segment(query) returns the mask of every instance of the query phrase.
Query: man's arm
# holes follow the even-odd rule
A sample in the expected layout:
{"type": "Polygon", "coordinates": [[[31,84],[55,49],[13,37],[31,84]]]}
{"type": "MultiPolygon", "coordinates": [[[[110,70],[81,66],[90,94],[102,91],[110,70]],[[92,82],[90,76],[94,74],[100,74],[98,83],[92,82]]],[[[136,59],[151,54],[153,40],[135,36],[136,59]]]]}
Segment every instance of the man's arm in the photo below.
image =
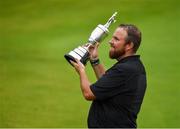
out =
{"type": "Polygon", "coordinates": [[[105,68],[104,67],[100,62],[98,56],[98,49],[99,43],[96,43],[96,44],[89,47],[90,59],[90,61],[94,71],[97,78],[98,80],[105,72],[105,68]]]}
{"type": "Polygon", "coordinates": [[[83,95],[86,100],[94,100],[96,98],[92,91],[91,92],[90,85],[91,85],[89,80],[85,71],[85,68],[83,64],[78,60],[75,61],[78,63],[76,63],[72,61],[71,62],[73,66],[74,66],[76,70],[79,75],[80,79],[80,84],[81,90],[83,95]]]}
{"type": "MultiPolygon", "coordinates": [[[[91,63],[92,66],[95,73],[97,79],[99,79],[104,73],[105,75],[105,68],[104,67],[100,62],[99,60],[98,63],[96,64],[91,63]]],[[[98,60],[100,59],[96,59],[98,60]]]]}

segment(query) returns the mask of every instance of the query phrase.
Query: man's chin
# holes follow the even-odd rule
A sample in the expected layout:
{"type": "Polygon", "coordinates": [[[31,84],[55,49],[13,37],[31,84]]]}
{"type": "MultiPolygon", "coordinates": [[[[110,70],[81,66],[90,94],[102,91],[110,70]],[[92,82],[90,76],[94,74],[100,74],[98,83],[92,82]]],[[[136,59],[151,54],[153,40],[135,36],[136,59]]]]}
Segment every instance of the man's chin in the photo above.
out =
{"type": "Polygon", "coordinates": [[[116,59],[120,58],[125,54],[123,53],[118,53],[111,51],[109,51],[109,57],[112,59],[116,59]]]}
{"type": "Polygon", "coordinates": [[[116,57],[113,52],[110,51],[109,53],[109,57],[112,59],[116,59],[116,57]]]}

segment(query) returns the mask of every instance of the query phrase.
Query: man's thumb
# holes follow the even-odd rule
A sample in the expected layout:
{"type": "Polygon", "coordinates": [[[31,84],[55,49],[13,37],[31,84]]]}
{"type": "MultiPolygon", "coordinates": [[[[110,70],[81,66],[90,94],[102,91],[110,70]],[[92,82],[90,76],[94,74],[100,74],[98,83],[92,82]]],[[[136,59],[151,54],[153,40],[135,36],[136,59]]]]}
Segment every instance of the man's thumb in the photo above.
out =
{"type": "Polygon", "coordinates": [[[99,46],[99,42],[97,42],[95,46],[96,46],[97,49],[99,46]]]}

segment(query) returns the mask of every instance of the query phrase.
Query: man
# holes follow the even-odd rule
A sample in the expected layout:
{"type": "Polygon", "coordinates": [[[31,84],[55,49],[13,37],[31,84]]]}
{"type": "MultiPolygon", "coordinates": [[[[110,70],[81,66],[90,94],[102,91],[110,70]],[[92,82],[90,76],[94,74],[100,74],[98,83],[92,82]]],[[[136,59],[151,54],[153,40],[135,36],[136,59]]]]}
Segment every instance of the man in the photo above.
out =
{"type": "Polygon", "coordinates": [[[140,60],[140,56],[135,54],[138,49],[140,45],[141,39],[141,33],[136,26],[129,24],[122,24],[117,27],[114,33],[111,40],[109,42],[110,45],[109,56],[112,59],[116,59],[117,63],[110,68],[106,72],[103,66],[100,62],[98,56],[98,45],[94,46],[91,46],[89,50],[90,54],[90,61],[95,73],[98,80],[93,84],[90,83],[86,74],[84,65],[76,59],[77,63],[71,62],[75,68],[80,77],[80,84],[83,95],[86,100],[93,100],[89,113],[88,120],[88,128],[101,128],[105,127],[114,128],[136,128],[137,126],[136,121],[137,115],[140,110],[146,88],[146,75],[144,67],[140,60]]]}

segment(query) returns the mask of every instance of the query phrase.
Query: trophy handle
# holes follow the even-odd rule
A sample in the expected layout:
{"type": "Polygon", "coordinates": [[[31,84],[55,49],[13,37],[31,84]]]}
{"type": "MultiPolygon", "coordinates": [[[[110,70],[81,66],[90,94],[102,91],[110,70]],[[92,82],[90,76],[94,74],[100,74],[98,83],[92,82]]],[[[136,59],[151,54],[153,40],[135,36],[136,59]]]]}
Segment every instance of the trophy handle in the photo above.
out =
{"type": "Polygon", "coordinates": [[[89,43],[94,44],[97,42],[99,42],[100,43],[103,39],[104,41],[105,37],[107,37],[109,32],[108,27],[109,29],[110,25],[116,21],[115,18],[117,14],[117,12],[115,12],[109,19],[105,25],[103,25],[99,24],[92,32],[88,40],[89,43]]]}

